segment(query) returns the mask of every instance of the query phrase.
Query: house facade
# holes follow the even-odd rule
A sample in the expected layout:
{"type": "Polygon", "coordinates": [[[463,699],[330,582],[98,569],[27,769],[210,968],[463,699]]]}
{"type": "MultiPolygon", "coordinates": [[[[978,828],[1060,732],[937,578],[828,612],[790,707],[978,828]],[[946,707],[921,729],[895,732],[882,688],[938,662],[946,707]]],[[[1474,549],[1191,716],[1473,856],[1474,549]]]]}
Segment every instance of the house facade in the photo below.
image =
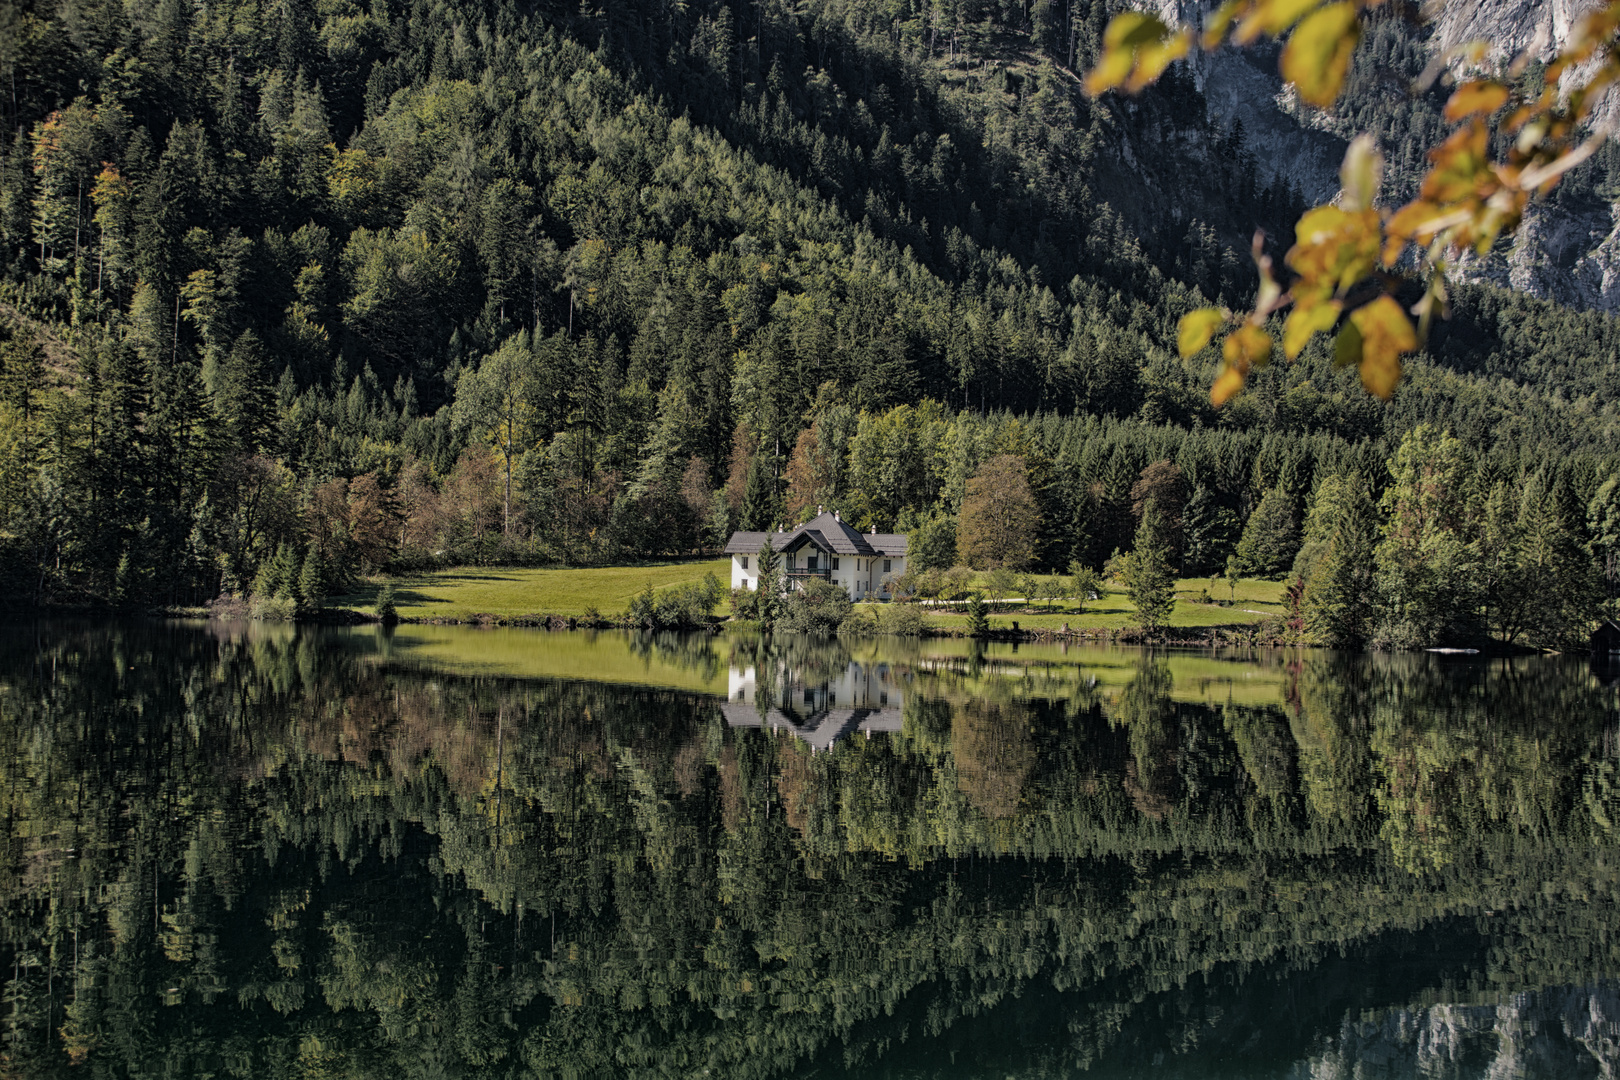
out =
{"type": "Polygon", "coordinates": [[[731,588],[758,589],[759,555],[768,539],[777,555],[785,587],[798,588],[811,578],[821,578],[843,586],[854,601],[889,599],[891,581],[906,572],[907,536],[903,534],[861,533],[842,521],[837,513],[825,512],[791,530],[774,532],[734,532],[724,552],[731,556],[731,588]]]}

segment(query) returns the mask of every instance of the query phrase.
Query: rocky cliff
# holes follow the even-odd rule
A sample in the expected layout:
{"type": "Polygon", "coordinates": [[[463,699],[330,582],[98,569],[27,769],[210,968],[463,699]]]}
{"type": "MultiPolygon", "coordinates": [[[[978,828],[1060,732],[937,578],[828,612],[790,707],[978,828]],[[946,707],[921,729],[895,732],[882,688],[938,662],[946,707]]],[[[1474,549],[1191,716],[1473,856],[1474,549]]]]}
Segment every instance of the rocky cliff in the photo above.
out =
{"type": "MultiPolygon", "coordinates": [[[[1292,180],[1312,203],[1331,199],[1337,190],[1337,170],[1353,121],[1348,117],[1317,114],[1290,104],[1277,71],[1275,46],[1197,55],[1189,61],[1196,85],[1203,92],[1211,118],[1224,127],[1240,120],[1265,180],[1280,174],[1292,180]]],[[[1620,313],[1620,211],[1600,195],[1535,205],[1518,234],[1500,244],[1487,259],[1464,259],[1456,271],[1464,278],[1489,282],[1567,304],[1620,313]]],[[[1523,53],[1545,60],[1566,40],[1574,24],[1597,0],[1445,0],[1427,7],[1426,44],[1432,54],[1476,40],[1490,42],[1493,61],[1504,62],[1523,53]]],[[[1145,6],[1169,20],[1199,24],[1214,5],[1200,0],[1148,0],[1145,6]]],[[[1617,120],[1613,103],[1600,116],[1605,124],[1617,120]]]]}
{"type": "Polygon", "coordinates": [[[1357,1077],[1396,1080],[1443,1077],[1453,1080],[1474,1080],[1612,1078],[1620,1074],[1620,990],[1613,984],[1519,993],[1496,1005],[1437,1004],[1426,1008],[1394,1009],[1378,1014],[1349,1017],[1326,1048],[1284,1073],[1288,1080],[1352,1080],[1357,1077]]]}

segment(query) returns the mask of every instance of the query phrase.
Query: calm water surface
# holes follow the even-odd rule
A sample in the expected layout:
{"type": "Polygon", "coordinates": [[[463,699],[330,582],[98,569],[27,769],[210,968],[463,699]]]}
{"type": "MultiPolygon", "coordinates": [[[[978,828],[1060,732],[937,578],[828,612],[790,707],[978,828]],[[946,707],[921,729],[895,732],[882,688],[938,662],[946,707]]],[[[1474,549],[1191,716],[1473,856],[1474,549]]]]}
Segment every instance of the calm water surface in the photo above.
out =
{"type": "Polygon", "coordinates": [[[852,643],[402,627],[395,632],[137,622],[0,627],[0,791],[5,818],[0,1077],[1151,1077],[1314,1078],[1613,1077],[1620,1069],[1620,744],[1613,677],[1582,660],[1164,652],[893,641],[852,643]]]}

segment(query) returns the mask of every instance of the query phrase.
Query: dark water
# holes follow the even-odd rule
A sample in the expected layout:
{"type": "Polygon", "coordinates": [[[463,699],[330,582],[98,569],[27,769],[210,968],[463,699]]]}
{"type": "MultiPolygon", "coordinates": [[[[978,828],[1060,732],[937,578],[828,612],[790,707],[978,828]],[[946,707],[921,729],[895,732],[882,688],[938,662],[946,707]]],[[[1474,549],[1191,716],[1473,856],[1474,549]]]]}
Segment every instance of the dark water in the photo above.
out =
{"type": "Polygon", "coordinates": [[[1620,741],[1614,687],[1582,660],[1151,653],[922,644],[686,639],[401,628],[397,633],[137,623],[0,628],[0,791],[5,818],[0,1077],[1318,1077],[1613,1077],[1620,1064],[1620,741]]]}

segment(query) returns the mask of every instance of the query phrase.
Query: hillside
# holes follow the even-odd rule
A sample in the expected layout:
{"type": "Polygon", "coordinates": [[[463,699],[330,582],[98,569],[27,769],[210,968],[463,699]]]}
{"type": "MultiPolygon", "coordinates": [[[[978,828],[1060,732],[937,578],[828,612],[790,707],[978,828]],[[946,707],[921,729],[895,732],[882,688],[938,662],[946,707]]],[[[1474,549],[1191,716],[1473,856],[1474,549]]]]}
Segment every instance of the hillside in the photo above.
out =
{"type": "MultiPolygon", "coordinates": [[[[745,519],[758,525],[809,501],[855,499],[850,511],[885,527],[952,512],[977,461],[1033,436],[1053,469],[1046,559],[1101,559],[1130,532],[1120,521],[1078,526],[1097,494],[1080,481],[1086,432],[1135,448],[1112,464],[1114,486],[1197,431],[1205,453],[1272,454],[1223,469],[1209,496],[1240,521],[1277,481],[1276,462],[1377,458],[1420,421],[1441,422],[1518,468],[1554,460],[1583,506],[1609,471],[1617,380],[1612,319],[1489,288],[1459,289],[1455,315],[1385,409],[1319,351],[1262,373],[1242,400],[1218,413],[1206,405],[1213,353],[1183,363],[1174,353],[1175,319],[1209,298],[1237,305],[1253,287],[1247,240],[1258,226],[1280,254],[1307,199],[1323,196],[1341,143],[1333,124],[1261,109],[1267,60],[1175,72],[1142,98],[1088,100],[1077,89],[1108,13],[1102,3],[748,3],[238,2],[215,5],[27,2],[5,9],[0,204],[5,391],[0,410],[0,560],[8,595],[23,602],[191,602],[296,576],[318,550],[317,580],[369,567],[459,561],[589,561],[692,550],[745,519]],[[921,404],[924,416],[970,413],[949,432],[983,432],[874,494],[803,473],[877,447],[888,410],[921,404]]],[[[1368,63],[1415,62],[1423,44],[1392,23],[1369,34],[1368,63]]],[[[1417,124],[1355,83],[1347,103],[1356,123],[1417,124]]],[[[1316,464],[1288,480],[1302,514],[1316,464]]],[[[1582,190],[1605,191],[1601,161],[1582,190]]]]}

